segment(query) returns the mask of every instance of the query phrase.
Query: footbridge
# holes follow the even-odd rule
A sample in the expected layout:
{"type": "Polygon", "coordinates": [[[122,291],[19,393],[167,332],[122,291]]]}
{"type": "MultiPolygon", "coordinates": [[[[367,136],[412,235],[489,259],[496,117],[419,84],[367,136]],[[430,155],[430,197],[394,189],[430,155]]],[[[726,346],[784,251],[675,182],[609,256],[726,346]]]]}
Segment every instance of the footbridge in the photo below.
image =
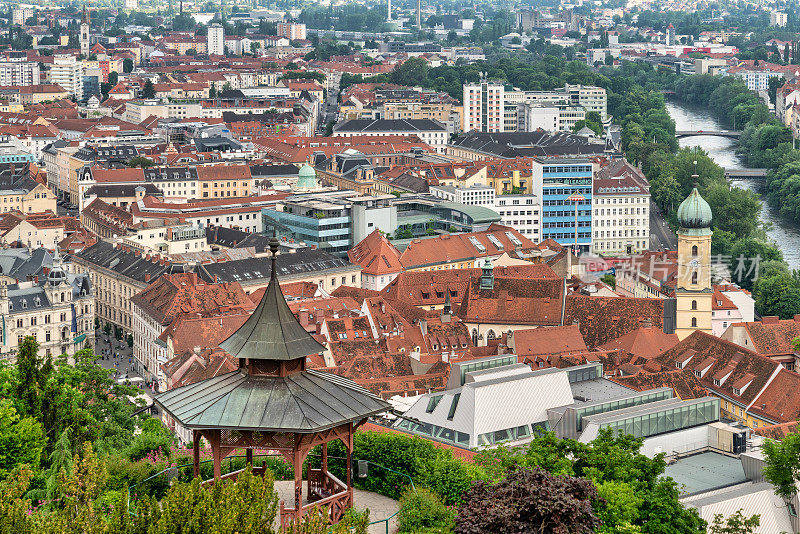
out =
{"type": "Polygon", "coordinates": [[[737,139],[741,136],[742,132],[733,130],[680,130],[675,132],[676,138],[699,136],[710,136],[723,137],[737,139]]]}

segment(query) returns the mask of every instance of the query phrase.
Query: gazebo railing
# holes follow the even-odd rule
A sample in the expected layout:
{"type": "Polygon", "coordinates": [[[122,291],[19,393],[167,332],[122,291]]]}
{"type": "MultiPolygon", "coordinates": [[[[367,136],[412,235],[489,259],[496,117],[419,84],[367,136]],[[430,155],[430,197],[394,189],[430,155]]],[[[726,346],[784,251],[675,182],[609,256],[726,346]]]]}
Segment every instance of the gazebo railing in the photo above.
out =
{"type": "MultiPolygon", "coordinates": [[[[172,479],[176,478],[180,480],[191,480],[194,464],[188,463],[177,466],[169,467],[144,479],[140,482],[128,487],[128,507],[130,515],[137,515],[132,505],[131,498],[135,493],[135,488],[161,476],[166,476],[172,479]]],[[[331,506],[335,502],[341,504],[340,499],[331,499],[331,497],[339,497],[341,492],[333,494],[326,498],[317,500],[303,507],[304,513],[315,507],[324,506],[331,506]]],[[[409,486],[413,489],[415,485],[410,476],[390,468],[374,462],[358,460],[354,457],[353,462],[365,462],[370,468],[376,467],[408,479],[409,486]]],[[[384,524],[386,534],[389,534],[389,522],[399,513],[397,512],[386,518],[372,521],[368,525],[384,524]]],[[[244,469],[239,469],[223,474],[221,480],[234,480],[244,469]]],[[[254,459],[259,458],[282,458],[282,455],[275,453],[264,453],[254,455],[254,459]]],[[[222,460],[228,462],[228,468],[237,459],[245,459],[246,455],[231,455],[222,460]]],[[[329,476],[336,485],[331,487],[347,487],[344,483],[329,472],[329,476]]],[[[263,474],[264,470],[269,469],[267,465],[253,466],[253,473],[263,474]]],[[[341,508],[338,516],[339,520],[347,508],[354,502],[351,496],[347,505],[341,508]]],[[[317,477],[314,473],[322,470],[307,468],[307,472],[311,472],[313,477],[317,477]]],[[[346,458],[329,455],[329,459],[346,460],[346,458]]],[[[199,463],[203,464],[213,462],[210,458],[199,463]]],[[[287,509],[281,501],[280,510],[287,509]]],[[[203,482],[213,482],[213,478],[203,482]]],[[[308,456],[320,456],[317,454],[311,454],[308,456]]],[[[284,526],[283,518],[280,525],[284,526]]],[[[294,511],[292,507],[288,509],[294,511]]]]}

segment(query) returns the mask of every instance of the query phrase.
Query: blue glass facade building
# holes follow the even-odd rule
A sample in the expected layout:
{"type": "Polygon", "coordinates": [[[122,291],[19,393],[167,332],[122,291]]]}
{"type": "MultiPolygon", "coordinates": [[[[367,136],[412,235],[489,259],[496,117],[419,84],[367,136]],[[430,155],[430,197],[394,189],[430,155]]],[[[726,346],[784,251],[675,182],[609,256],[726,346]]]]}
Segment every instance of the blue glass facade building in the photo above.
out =
{"type": "Polygon", "coordinates": [[[578,246],[581,252],[587,252],[591,249],[592,227],[592,218],[591,214],[593,182],[593,166],[590,160],[554,160],[541,160],[542,170],[542,240],[551,239],[565,246],[574,246],[576,230],[575,203],[567,199],[572,195],[580,195],[585,199],[578,203],[577,231],[578,235],[578,246]]]}

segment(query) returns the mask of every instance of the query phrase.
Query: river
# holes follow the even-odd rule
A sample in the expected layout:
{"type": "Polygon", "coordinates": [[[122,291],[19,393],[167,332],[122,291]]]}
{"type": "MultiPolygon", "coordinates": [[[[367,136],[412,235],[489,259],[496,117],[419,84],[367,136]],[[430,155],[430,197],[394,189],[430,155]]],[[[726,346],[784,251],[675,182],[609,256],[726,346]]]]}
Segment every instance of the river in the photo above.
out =
{"type": "MultiPolygon", "coordinates": [[[[768,229],[767,234],[780,248],[786,261],[791,269],[800,269],[800,226],[781,217],[775,209],[763,201],[760,219],[768,229]]],[[[728,138],[709,136],[699,136],[679,139],[680,147],[701,146],[717,164],[727,169],[743,168],[743,164],[735,153],[736,141],[728,138]]],[[[685,105],[669,99],[666,104],[667,110],[676,123],[676,130],[718,130],[727,129],[707,110],[701,107],[685,105]]],[[[734,182],[736,186],[759,193],[764,184],[759,180],[748,179],[734,182]]]]}

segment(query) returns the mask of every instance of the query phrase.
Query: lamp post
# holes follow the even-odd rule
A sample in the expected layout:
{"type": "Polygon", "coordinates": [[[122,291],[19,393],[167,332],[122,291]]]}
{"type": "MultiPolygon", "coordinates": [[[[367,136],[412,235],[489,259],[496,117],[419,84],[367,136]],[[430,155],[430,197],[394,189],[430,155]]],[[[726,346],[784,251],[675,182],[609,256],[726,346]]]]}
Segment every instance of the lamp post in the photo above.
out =
{"type": "Polygon", "coordinates": [[[578,235],[578,204],[586,200],[586,199],[582,194],[574,193],[567,198],[567,201],[575,203],[575,253],[577,256],[579,252],[578,235]]]}

